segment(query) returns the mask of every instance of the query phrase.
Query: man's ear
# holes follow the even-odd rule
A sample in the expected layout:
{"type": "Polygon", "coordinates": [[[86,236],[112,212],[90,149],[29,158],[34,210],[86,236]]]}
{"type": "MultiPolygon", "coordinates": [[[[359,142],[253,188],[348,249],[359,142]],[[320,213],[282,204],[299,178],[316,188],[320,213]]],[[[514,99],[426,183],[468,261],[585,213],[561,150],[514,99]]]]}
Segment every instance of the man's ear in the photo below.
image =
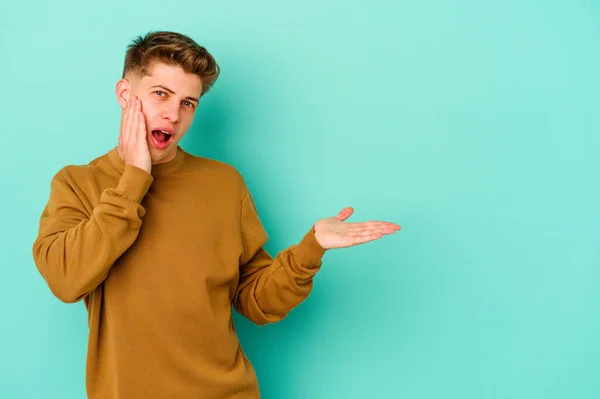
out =
{"type": "Polygon", "coordinates": [[[120,106],[124,109],[128,105],[131,92],[131,84],[126,78],[122,78],[117,82],[116,87],[116,92],[117,100],[120,106]]]}

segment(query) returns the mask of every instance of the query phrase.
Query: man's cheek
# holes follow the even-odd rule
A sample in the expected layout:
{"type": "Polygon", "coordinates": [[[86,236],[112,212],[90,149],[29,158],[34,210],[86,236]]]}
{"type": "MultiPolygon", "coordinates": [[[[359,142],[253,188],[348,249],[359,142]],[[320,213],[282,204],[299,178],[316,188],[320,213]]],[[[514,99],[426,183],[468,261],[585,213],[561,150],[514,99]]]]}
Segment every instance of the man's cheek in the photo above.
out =
{"type": "Polygon", "coordinates": [[[148,110],[150,109],[150,100],[141,96],[139,98],[140,102],[141,110],[145,117],[147,117],[148,110]]]}
{"type": "MultiPolygon", "coordinates": [[[[146,108],[147,109],[142,108],[142,113],[144,117],[144,121],[147,128],[150,126],[151,116],[151,115],[148,109],[146,108]]],[[[143,105],[142,106],[143,108],[143,105]]]]}

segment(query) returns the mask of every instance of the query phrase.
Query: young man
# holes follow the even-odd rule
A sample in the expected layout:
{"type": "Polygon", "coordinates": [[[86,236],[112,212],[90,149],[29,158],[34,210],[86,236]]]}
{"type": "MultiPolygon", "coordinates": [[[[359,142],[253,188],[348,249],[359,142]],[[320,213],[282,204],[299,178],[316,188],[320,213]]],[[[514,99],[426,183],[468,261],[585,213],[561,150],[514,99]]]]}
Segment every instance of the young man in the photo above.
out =
{"type": "Polygon", "coordinates": [[[34,262],[54,294],[65,303],[83,300],[88,311],[89,336],[85,386],[90,399],[259,398],[256,376],[241,348],[232,321],[232,304],[238,312],[259,325],[279,321],[310,294],[313,278],[321,266],[321,259],[326,249],[346,247],[374,240],[399,230],[399,225],[385,222],[344,223],[354,210],[346,208],[336,216],[318,220],[300,242],[272,258],[263,248],[267,238],[244,180],[233,167],[217,161],[191,155],[177,145],[191,124],[200,100],[218,78],[219,68],[211,55],[189,37],[171,32],[155,32],[136,39],[127,49],[123,78],[116,83],[117,100],[123,109],[118,147],[82,166],[66,166],[53,177],[49,200],[41,216],[38,236],[33,246],[34,262]]]}

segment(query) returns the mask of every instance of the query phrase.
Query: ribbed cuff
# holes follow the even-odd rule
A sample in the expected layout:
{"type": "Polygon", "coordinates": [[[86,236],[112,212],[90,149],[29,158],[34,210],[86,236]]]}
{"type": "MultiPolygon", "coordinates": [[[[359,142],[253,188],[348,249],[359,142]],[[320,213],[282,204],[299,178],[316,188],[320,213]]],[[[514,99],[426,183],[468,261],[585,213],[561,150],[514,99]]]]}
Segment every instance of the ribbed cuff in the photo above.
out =
{"type": "Polygon", "coordinates": [[[116,189],[124,193],[124,195],[140,204],[146,194],[153,181],[153,176],[149,173],[142,169],[132,165],[126,164],[122,175],[116,189]]]}
{"type": "Polygon", "coordinates": [[[315,236],[314,226],[303,238],[296,247],[294,252],[301,265],[308,268],[313,268],[320,267],[322,258],[326,250],[318,242],[315,236]]]}

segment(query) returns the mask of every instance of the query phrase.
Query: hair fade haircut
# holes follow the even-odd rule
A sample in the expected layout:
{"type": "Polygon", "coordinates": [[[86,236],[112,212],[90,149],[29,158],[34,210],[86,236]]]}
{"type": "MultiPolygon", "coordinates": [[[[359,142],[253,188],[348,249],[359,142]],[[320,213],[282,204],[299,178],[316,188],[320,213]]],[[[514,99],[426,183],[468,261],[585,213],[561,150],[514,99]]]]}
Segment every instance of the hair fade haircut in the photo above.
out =
{"type": "Polygon", "coordinates": [[[198,75],[202,82],[202,95],[209,91],[219,76],[220,69],[212,55],[203,47],[187,36],[179,33],[166,31],[148,32],[145,36],[138,36],[127,48],[122,78],[129,73],[136,73],[142,76],[149,75],[152,65],[158,61],[169,65],[181,67],[185,72],[198,75]]]}

